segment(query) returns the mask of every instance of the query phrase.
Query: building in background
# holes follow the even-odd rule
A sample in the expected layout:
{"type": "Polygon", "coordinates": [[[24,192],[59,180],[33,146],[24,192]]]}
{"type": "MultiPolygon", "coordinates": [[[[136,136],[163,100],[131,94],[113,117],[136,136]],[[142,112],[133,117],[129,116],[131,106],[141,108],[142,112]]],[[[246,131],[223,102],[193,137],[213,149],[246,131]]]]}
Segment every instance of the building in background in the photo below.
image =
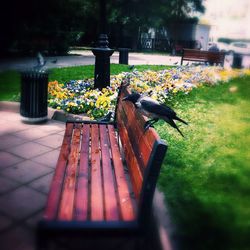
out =
{"type": "Polygon", "coordinates": [[[149,28],[147,32],[140,32],[139,46],[138,47],[143,50],[152,50],[165,51],[172,52],[172,54],[180,53],[183,48],[194,48],[198,49],[207,50],[208,46],[210,29],[210,25],[208,23],[200,22],[198,24],[188,23],[175,23],[169,24],[168,28],[163,28],[159,30],[153,28],[149,28]]]}
{"type": "Polygon", "coordinates": [[[226,38],[234,40],[250,39],[250,1],[248,0],[204,0],[204,4],[206,8],[206,11],[204,15],[199,18],[206,20],[210,23],[211,27],[210,38],[211,41],[216,41],[220,38],[226,38]]]}

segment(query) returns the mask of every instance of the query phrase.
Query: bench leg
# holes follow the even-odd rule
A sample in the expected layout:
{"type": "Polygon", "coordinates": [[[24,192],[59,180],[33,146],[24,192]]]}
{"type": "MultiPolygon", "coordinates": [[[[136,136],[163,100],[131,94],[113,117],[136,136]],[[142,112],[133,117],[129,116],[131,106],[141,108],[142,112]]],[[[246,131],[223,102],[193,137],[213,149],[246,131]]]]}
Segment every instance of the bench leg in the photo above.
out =
{"type": "Polygon", "coordinates": [[[49,245],[49,239],[47,233],[43,230],[42,230],[38,227],[36,231],[36,249],[39,250],[47,250],[51,249],[49,245]]]}
{"type": "Polygon", "coordinates": [[[46,241],[45,237],[42,237],[40,234],[38,237],[37,235],[36,242],[36,250],[44,250],[48,249],[47,239],[46,241]]]}

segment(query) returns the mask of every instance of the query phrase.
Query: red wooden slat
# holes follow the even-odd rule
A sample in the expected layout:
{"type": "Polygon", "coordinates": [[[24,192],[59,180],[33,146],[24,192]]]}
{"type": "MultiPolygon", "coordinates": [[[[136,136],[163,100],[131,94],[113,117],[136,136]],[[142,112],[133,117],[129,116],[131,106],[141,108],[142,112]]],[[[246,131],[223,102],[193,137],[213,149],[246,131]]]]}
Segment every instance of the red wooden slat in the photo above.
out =
{"type": "Polygon", "coordinates": [[[58,217],[61,220],[72,220],[73,216],[74,204],[75,191],[76,183],[76,176],[78,164],[79,157],[80,143],[80,124],[75,124],[75,127],[72,140],[67,169],[66,170],[66,174],[65,176],[63,190],[58,217]]]}
{"type": "Polygon", "coordinates": [[[127,102],[123,102],[123,104],[119,106],[117,116],[119,120],[118,123],[123,123],[126,128],[130,140],[134,151],[139,162],[142,171],[147,166],[149,158],[156,140],[159,140],[159,137],[155,130],[151,128],[144,132],[144,124],[145,122],[139,112],[135,110],[132,104],[127,102]]]}
{"type": "Polygon", "coordinates": [[[107,127],[106,125],[100,125],[100,143],[101,149],[102,163],[103,175],[104,195],[105,215],[105,219],[109,221],[114,221],[119,219],[119,212],[118,207],[115,190],[115,185],[112,168],[110,154],[109,148],[110,150],[110,146],[108,134],[107,127]]]}
{"type": "Polygon", "coordinates": [[[143,169],[146,167],[149,157],[150,154],[152,150],[152,144],[153,140],[149,142],[147,135],[150,133],[149,130],[146,132],[144,132],[144,128],[140,128],[142,127],[137,123],[136,116],[124,112],[124,110],[119,108],[119,112],[117,115],[118,118],[119,116],[120,122],[124,121],[124,124],[129,135],[129,138],[133,147],[133,149],[136,155],[140,161],[141,169],[143,169]],[[132,119],[134,122],[131,124],[132,119]]]}
{"type": "Polygon", "coordinates": [[[115,135],[115,131],[113,126],[109,125],[108,127],[109,131],[109,136],[110,140],[112,157],[114,166],[117,185],[119,204],[120,204],[121,212],[122,219],[125,221],[130,221],[135,219],[135,211],[134,211],[130,195],[130,193],[126,179],[125,175],[122,161],[116,136],[115,135]]]}
{"type": "Polygon", "coordinates": [[[128,165],[129,171],[131,178],[135,195],[138,200],[139,198],[139,197],[142,185],[142,174],[136,157],[134,153],[133,148],[129,140],[129,137],[126,129],[124,124],[120,123],[118,125],[119,133],[122,143],[125,157],[127,165],[128,165]]]}
{"type": "Polygon", "coordinates": [[[89,151],[90,144],[89,146],[90,134],[90,125],[86,124],[83,124],[82,133],[81,149],[80,154],[80,164],[78,174],[78,178],[76,194],[75,203],[75,219],[78,220],[87,220],[88,216],[88,201],[89,203],[88,194],[89,193],[88,186],[88,182],[89,176],[88,172],[89,164],[89,151]]]}
{"type": "Polygon", "coordinates": [[[91,220],[96,221],[100,221],[104,219],[103,202],[102,177],[100,161],[100,157],[99,138],[99,132],[98,125],[94,123],[91,127],[91,220]]]}
{"type": "Polygon", "coordinates": [[[67,123],[64,137],[62,145],[57,164],[55,172],[53,179],[51,183],[50,191],[48,197],[47,203],[44,215],[44,218],[48,220],[52,220],[56,219],[61,193],[62,186],[64,178],[64,175],[68,157],[69,152],[70,148],[71,138],[73,130],[73,124],[71,123],[67,123]]]}
{"type": "Polygon", "coordinates": [[[223,63],[225,55],[223,52],[222,52],[204,51],[192,49],[184,49],[183,52],[182,60],[199,61],[211,61],[215,63],[223,63]]]}
{"type": "MultiPolygon", "coordinates": [[[[144,129],[144,125],[147,119],[145,119],[144,115],[143,117],[139,111],[137,111],[132,103],[125,101],[121,101],[119,107],[119,111],[123,114],[121,118],[125,123],[126,120],[126,126],[128,126],[134,129],[134,136],[136,136],[139,140],[143,135],[143,141],[144,139],[146,145],[150,147],[152,150],[155,140],[160,140],[159,136],[154,129],[148,129],[145,133],[144,129]]],[[[122,93],[122,97],[130,93],[128,92],[124,92],[126,93],[122,93]]]]}

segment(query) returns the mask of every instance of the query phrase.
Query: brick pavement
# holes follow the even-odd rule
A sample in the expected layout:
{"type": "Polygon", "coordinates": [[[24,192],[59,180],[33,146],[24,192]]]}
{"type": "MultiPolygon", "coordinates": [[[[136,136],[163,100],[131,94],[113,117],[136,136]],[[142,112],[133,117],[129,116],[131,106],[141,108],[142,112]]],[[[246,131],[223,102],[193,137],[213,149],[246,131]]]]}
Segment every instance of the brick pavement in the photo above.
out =
{"type": "Polygon", "coordinates": [[[2,250],[27,250],[34,249],[34,231],[37,221],[41,218],[43,209],[46,201],[46,197],[53,174],[63,137],[65,125],[63,122],[49,120],[43,124],[33,125],[23,123],[18,112],[0,111],[0,209],[0,245],[2,250]]]}

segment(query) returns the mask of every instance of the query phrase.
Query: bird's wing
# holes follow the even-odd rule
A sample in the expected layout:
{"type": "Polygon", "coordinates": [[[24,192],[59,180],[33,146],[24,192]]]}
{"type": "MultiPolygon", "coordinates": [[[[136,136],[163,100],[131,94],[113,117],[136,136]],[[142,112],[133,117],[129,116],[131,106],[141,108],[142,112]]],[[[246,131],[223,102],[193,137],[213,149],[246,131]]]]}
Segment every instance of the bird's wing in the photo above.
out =
{"type": "Polygon", "coordinates": [[[152,113],[156,115],[163,116],[167,116],[169,118],[173,118],[177,115],[176,114],[172,109],[165,105],[161,104],[158,103],[153,101],[147,100],[142,99],[140,102],[141,104],[141,108],[145,110],[150,113],[152,113]]]}

